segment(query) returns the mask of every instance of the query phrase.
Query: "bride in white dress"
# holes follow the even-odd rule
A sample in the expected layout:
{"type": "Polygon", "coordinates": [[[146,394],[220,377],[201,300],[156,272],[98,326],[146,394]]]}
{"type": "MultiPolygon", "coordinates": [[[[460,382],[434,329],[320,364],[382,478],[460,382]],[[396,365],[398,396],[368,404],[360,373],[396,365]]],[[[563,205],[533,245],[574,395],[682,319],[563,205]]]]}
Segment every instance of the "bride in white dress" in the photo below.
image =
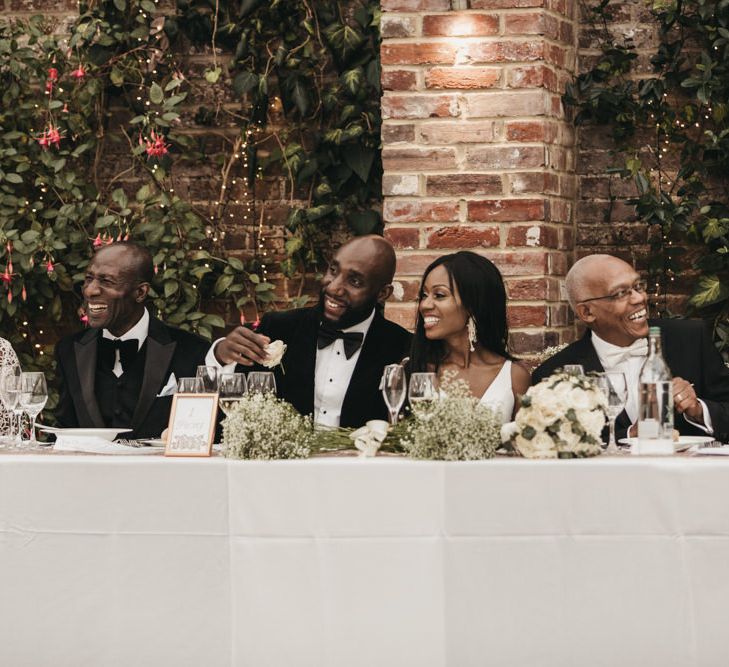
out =
{"type": "Polygon", "coordinates": [[[508,328],[506,318],[506,294],[502,278],[494,263],[474,252],[462,251],[438,258],[425,271],[421,284],[417,322],[410,361],[411,371],[435,371],[441,376],[448,371],[467,383],[472,394],[499,414],[503,423],[511,421],[518,406],[517,397],[524,394],[530,385],[530,372],[508,352],[508,328]]]}
{"type": "MultiPolygon", "coordinates": [[[[0,337],[0,379],[5,368],[12,369],[18,366],[18,359],[9,341],[0,337]]],[[[13,421],[12,414],[7,411],[4,407],[2,401],[0,401],[0,437],[14,434],[12,425],[13,421]]]]}

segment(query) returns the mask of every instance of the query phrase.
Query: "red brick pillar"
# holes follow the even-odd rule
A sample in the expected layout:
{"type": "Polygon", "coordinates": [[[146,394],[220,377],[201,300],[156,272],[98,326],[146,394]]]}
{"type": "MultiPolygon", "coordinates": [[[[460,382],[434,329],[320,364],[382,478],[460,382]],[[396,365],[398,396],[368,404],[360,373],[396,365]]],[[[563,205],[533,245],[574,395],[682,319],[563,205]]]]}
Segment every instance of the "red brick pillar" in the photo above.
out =
{"type": "Polygon", "coordinates": [[[465,248],[481,253],[496,263],[506,280],[513,351],[527,354],[572,338],[572,326],[561,284],[574,248],[573,212],[575,195],[574,132],[563,116],[560,96],[575,64],[573,0],[422,0],[382,0],[383,140],[385,234],[398,248],[398,285],[387,315],[409,327],[414,325],[416,292],[421,271],[437,256],[465,248]]]}

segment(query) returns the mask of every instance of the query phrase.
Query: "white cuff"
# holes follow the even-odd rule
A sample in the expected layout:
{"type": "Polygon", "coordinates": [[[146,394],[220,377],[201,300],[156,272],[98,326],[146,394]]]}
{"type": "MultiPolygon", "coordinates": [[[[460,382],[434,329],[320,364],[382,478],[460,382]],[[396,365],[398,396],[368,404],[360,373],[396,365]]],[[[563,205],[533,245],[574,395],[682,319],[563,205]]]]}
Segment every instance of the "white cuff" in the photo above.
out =
{"type": "Polygon", "coordinates": [[[683,415],[685,421],[694,426],[702,430],[709,435],[713,435],[713,425],[711,419],[710,414],[706,405],[703,400],[699,399],[697,401],[701,404],[703,412],[703,424],[693,421],[687,417],[685,413],[683,415]]]}
{"type": "Polygon", "coordinates": [[[216,347],[225,338],[220,338],[213,342],[205,358],[205,365],[210,366],[214,366],[221,370],[221,374],[229,374],[234,373],[236,364],[234,361],[223,366],[216,358],[214,351],[216,347]]]}

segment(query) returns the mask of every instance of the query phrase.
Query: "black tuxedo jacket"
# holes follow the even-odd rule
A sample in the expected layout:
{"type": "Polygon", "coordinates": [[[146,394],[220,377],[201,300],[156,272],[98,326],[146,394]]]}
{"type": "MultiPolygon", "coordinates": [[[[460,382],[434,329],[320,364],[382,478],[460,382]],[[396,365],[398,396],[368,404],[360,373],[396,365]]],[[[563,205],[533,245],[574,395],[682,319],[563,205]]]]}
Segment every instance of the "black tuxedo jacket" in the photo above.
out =
{"type": "MultiPolygon", "coordinates": [[[[696,320],[663,319],[650,321],[650,326],[660,326],[662,334],[662,347],[664,358],[674,377],[681,377],[694,385],[697,397],[705,402],[710,413],[715,437],[723,441],[729,440],[729,373],[703,322],[696,320]]],[[[558,368],[568,364],[582,364],[586,372],[604,372],[591,340],[591,333],[588,329],[585,335],[540,365],[532,374],[532,383],[536,383],[549,376],[558,368]]],[[[688,423],[683,416],[676,413],[674,417],[674,427],[683,435],[706,435],[703,431],[688,423]]],[[[631,421],[624,410],[616,419],[616,437],[624,438],[631,421]]]]}
{"type": "MultiPolygon", "coordinates": [[[[314,307],[267,313],[262,319],[257,332],[275,340],[282,340],[288,347],[280,365],[274,369],[278,396],[289,402],[302,414],[312,414],[314,410],[314,390],[317,341],[320,319],[320,310],[314,307]]],[[[379,384],[385,364],[398,363],[408,354],[411,334],[398,325],[386,319],[377,311],[365,338],[343,402],[340,420],[341,427],[358,427],[371,419],[386,419],[388,413],[379,388],[379,384]]],[[[250,369],[240,366],[236,369],[242,372],[250,369]]],[[[272,370],[256,366],[257,370],[272,370]]]]}
{"type": "MultiPolygon", "coordinates": [[[[203,364],[210,344],[198,336],[166,325],[154,317],[150,318],[143,382],[132,420],[133,435],[124,437],[147,438],[159,437],[168,424],[172,396],[157,397],[173,372],[176,378],[195,376],[197,366],[203,364]]],[[[66,427],[105,427],[95,392],[95,382],[98,340],[101,334],[99,329],[91,328],[64,338],[56,346],[57,373],[60,384],[60,396],[56,414],[59,425],[66,427]]]]}

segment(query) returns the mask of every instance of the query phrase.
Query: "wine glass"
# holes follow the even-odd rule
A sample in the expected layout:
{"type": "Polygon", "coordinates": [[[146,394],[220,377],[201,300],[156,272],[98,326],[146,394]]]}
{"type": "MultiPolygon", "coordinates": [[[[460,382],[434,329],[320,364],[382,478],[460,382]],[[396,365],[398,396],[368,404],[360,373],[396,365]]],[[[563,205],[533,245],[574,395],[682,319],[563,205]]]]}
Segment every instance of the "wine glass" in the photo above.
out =
{"type": "Polygon", "coordinates": [[[563,367],[563,372],[579,376],[584,376],[585,373],[583,365],[579,364],[565,364],[563,367]]]}
{"type": "Polygon", "coordinates": [[[220,376],[219,398],[219,404],[222,411],[228,416],[230,412],[243,398],[247,388],[246,376],[242,373],[232,373],[228,374],[224,374],[220,376]]]}
{"type": "Polygon", "coordinates": [[[44,407],[48,398],[48,393],[46,381],[44,373],[40,372],[23,372],[20,377],[20,386],[19,405],[29,416],[31,421],[30,428],[30,438],[27,445],[31,447],[39,445],[35,435],[35,425],[37,417],[44,407]]]}
{"type": "Polygon", "coordinates": [[[399,412],[404,402],[406,395],[406,385],[405,372],[403,366],[398,364],[391,364],[385,366],[381,382],[381,388],[384,400],[388,408],[390,425],[396,425],[399,412]]]}
{"type": "Polygon", "coordinates": [[[276,394],[276,386],[275,377],[273,372],[261,372],[255,371],[249,373],[247,378],[248,390],[251,393],[271,393],[276,394]]]}
{"type": "Polygon", "coordinates": [[[408,387],[408,398],[412,407],[419,406],[426,406],[439,398],[438,381],[437,374],[432,372],[416,372],[411,374],[408,387]]]}
{"type": "Polygon", "coordinates": [[[16,445],[20,430],[20,424],[17,430],[15,426],[17,411],[20,395],[20,388],[19,384],[20,370],[18,366],[4,366],[0,371],[0,400],[2,400],[3,405],[10,417],[10,435],[5,442],[9,446],[16,445]]]}
{"type": "Polygon", "coordinates": [[[197,367],[196,376],[201,382],[202,391],[206,393],[215,393],[219,391],[220,376],[218,367],[201,365],[197,367]]]}
{"type": "Polygon", "coordinates": [[[202,381],[199,377],[182,377],[178,379],[177,389],[177,393],[183,394],[186,393],[202,393],[203,390],[202,381]]]}
{"type": "Polygon", "coordinates": [[[625,375],[622,372],[610,371],[596,375],[596,381],[598,386],[606,397],[610,431],[608,446],[605,451],[606,454],[615,454],[619,452],[615,438],[615,420],[624,408],[627,400],[627,387],[625,375]]]}

